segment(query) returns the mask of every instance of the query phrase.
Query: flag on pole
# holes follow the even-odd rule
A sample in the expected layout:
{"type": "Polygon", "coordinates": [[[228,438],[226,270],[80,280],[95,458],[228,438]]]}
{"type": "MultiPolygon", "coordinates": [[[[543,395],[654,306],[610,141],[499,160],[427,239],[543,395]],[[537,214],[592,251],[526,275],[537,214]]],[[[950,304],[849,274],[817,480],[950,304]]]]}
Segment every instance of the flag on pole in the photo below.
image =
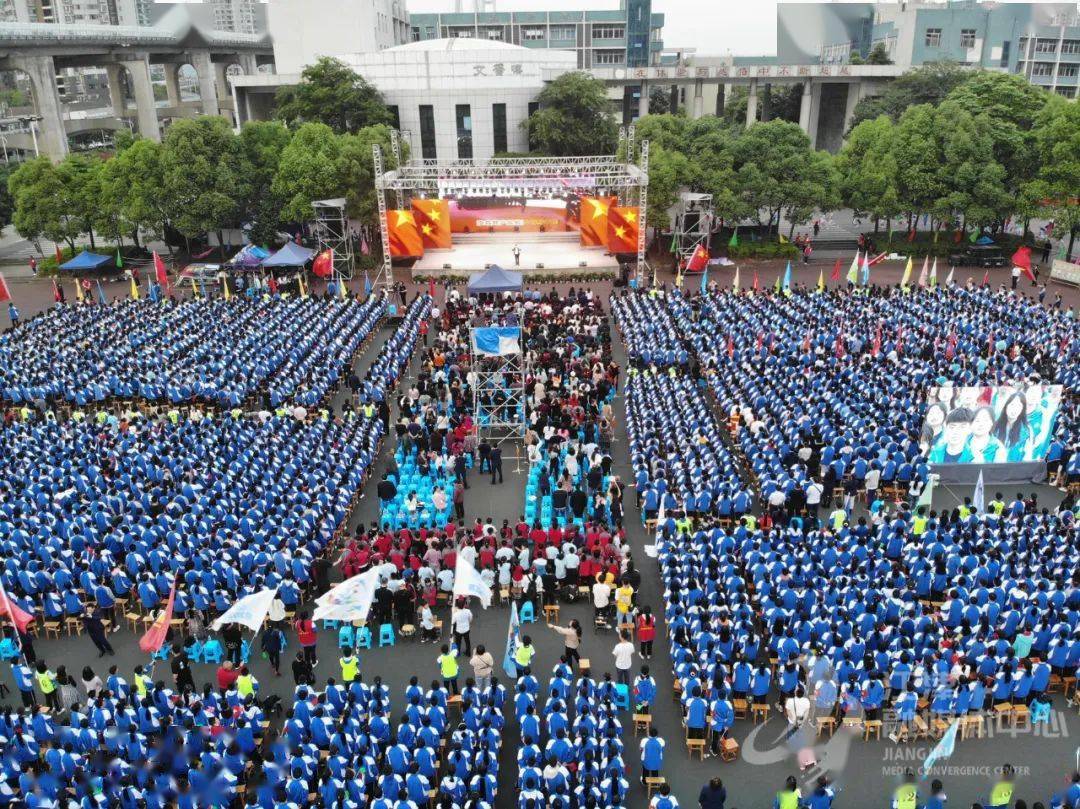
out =
{"type": "Polygon", "coordinates": [[[833,268],[830,276],[830,280],[835,281],[839,281],[841,278],[841,266],[842,262],[839,258],[835,260],[833,268]]]}
{"type": "Polygon", "coordinates": [[[478,598],[485,609],[490,606],[493,594],[491,588],[485,583],[476,569],[464,556],[459,553],[456,560],[453,594],[457,596],[478,598]]]}
{"type": "Polygon", "coordinates": [[[984,275],[981,284],[984,288],[990,285],[990,279],[989,266],[988,268],[984,271],[984,275]]]}
{"type": "Polygon", "coordinates": [[[75,288],[77,303],[84,303],[84,297],[83,293],[82,286],[78,278],[75,278],[74,284],[75,288]]]}
{"type": "Polygon", "coordinates": [[[929,266],[929,256],[925,256],[924,261],[918,281],[918,285],[921,289],[926,286],[927,282],[929,266]]]}
{"type": "Polygon", "coordinates": [[[10,302],[14,299],[11,294],[10,289],[2,273],[0,273],[0,302],[10,302]]]}
{"type": "Polygon", "coordinates": [[[676,275],[675,282],[676,287],[681,290],[683,285],[683,275],[681,270],[678,270],[676,275]]]}
{"type": "Polygon", "coordinates": [[[230,301],[232,296],[229,287],[227,278],[222,278],[223,290],[223,296],[225,301],[230,301]]]}
{"type": "Polygon", "coordinates": [[[757,270],[755,268],[753,276],[752,291],[756,293],[759,289],[759,279],[757,270]]]}
{"type": "Polygon", "coordinates": [[[950,757],[954,751],[957,732],[959,725],[959,720],[954,720],[949,726],[938,743],[930,752],[925,759],[921,769],[924,774],[924,778],[930,773],[934,765],[938,760],[950,757]]]}
{"type": "Polygon", "coordinates": [[[344,276],[341,276],[339,280],[339,288],[340,298],[344,300],[348,297],[349,291],[344,276]]]}
{"type": "Polygon", "coordinates": [[[791,277],[792,269],[790,259],[786,265],[783,283],[783,288],[790,296],[791,286],[791,277]]]}
{"type": "Polygon", "coordinates": [[[63,253],[59,244],[55,244],[55,254],[56,260],[58,265],[64,263],[64,258],[63,253]]]}
{"type": "Polygon", "coordinates": [[[908,289],[913,269],[913,261],[911,256],[909,255],[901,281],[901,288],[906,291],[908,289]]]}
{"type": "Polygon", "coordinates": [[[734,276],[733,283],[733,291],[738,294],[740,285],[740,269],[737,265],[734,276]]]}
{"type": "Polygon", "coordinates": [[[1027,246],[1022,246],[1012,255],[1012,261],[1014,265],[1022,269],[1025,275],[1033,282],[1036,280],[1031,268],[1031,248],[1027,246]]]}
{"type": "Polygon", "coordinates": [[[161,287],[155,283],[153,278],[149,272],[147,274],[147,282],[150,299],[155,303],[159,302],[161,295],[161,287]]]}
{"type": "Polygon", "coordinates": [[[115,264],[116,268],[119,269],[123,268],[123,262],[122,255],[118,247],[117,249],[115,264]]]}
{"type": "Polygon", "coordinates": [[[173,614],[176,584],[176,579],[174,579],[165,606],[143,636],[139,639],[139,646],[142,651],[148,654],[152,654],[160,650],[166,640],[173,614]]]}
{"type": "Polygon", "coordinates": [[[365,270],[364,279],[364,293],[366,297],[370,296],[372,289],[372,284],[368,275],[365,270]]]}
{"type": "Polygon", "coordinates": [[[978,479],[974,491],[972,499],[972,503],[977,513],[981,514],[985,512],[985,497],[983,472],[980,470],[978,479]]]}
{"type": "Polygon", "coordinates": [[[107,304],[107,299],[101,284],[100,280],[96,280],[96,287],[98,295],[99,300],[101,304],[107,304]]]}
{"type": "Polygon", "coordinates": [[[937,258],[935,257],[931,268],[929,282],[929,288],[936,288],[938,283],[937,274],[937,258]]]}
{"type": "Polygon", "coordinates": [[[950,266],[949,271],[945,283],[946,288],[952,287],[954,280],[954,267],[950,266]]]}
{"type": "Polygon", "coordinates": [[[881,353],[882,345],[882,325],[879,321],[875,334],[872,346],[872,354],[876,357],[881,353]]]}
{"type": "Polygon", "coordinates": [[[130,290],[130,294],[133,300],[139,300],[140,296],[135,274],[133,272],[131,277],[130,290]]]}
{"type": "Polygon", "coordinates": [[[0,616],[6,616],[19,633],[25,633],[26,629],[34,620],[34,616],[24,610],[16,603],[10,600],[3,585],[2,581],[0,581],[0,616]]]}
{"type": "Polygon", "coordinates": [[[733,248],[738,247],[739,243],[737,230],[738,226],[736,225],[733,231],[731,238],[729,239],[728,246],[733,248]]]}
{"type": "Polygon", "coordinates": [[[301,299],[306,299],[307,295],[307,291],[302,272],[298,277],[298,283],[300,295],[301,299]]]}
{"type": "Polygon", "coordinates": [[[703,294],[707,292],[708,284],[708,270],[707,265],[702,274],[701,279],[700,286],[700,290],[703,294]]]}
{"type": "Polygon", "coordinates": [[[819,271],[818,292],[824,292],[826,287],[825,284],[823,269],[819,271]]]}
{"type": "Polygon", "coordinates": [[[863,256],[862,273],[862,284],[865,286],[869,285],[870,269],[869,251],[863,256]]]}
{"type": "Polygon", "coordinates": [[[153,262],[155,270],[155,276],[158,284],[166,291],[169,287],[169,283],[165,263],[155,251],[153,254],[153,262]]]}
{"type": "Polygon", "coordinates": [[[789,240],[781,233],[778,237],[778,240],[780,244],[788,244],[789,240]]]}
{"type": "Polygon", "coordinates": [[[324,619],[344,621],[366,621],[380,577],[380,567],[373,567],[363,573],[347,579],[334,587],[316,600],[316,607],[312,616],[313,621],[324,619]]]}
{"type": "Polygon", "coordinates": [[[774,286],[774,291],[778,294],[781,290],[781,275],[778,274],[774,286]]]}
{"type": "Polygon", "coordinates": [[[520,622],[516,602],[512,603],[508,625],[507,642],[503,660],[503,669],[508,677],[516,679],[517,675],[517,668],[514,657],[520,626],[520,622]]]}
{"type": "Polygon", "coordinates": [[[227,624],[240,624],[256,632],[261,629],[269,612],[278,588],[274,587],[245,596],[234,603],[212,623],[212,629],[217,630],[227,624]]]}
{"type": "Polygon", "coordinates": [[[856,255],[853,259],[846,276],[847,282],[853,285],[857,283],[858,279],[858,274],[860,259],[860,253],[857,249],[856,255]]]}
{"type": "Polygon", "coordinates": [[[973,230],[969,236],[969,240],[971,244],[976,244],[978,240],[981,235],[981,227],[978,227],[973,230]]]}

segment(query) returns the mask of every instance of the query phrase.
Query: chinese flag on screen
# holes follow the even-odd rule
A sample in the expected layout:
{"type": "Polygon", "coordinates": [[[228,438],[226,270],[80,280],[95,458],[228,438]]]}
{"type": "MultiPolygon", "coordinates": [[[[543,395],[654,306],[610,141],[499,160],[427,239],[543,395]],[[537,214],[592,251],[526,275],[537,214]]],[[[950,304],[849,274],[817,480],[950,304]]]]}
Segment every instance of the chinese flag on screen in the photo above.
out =
{"type": "Polygon", "coordinates": [[[580,242],[582,246],[607,246],[608,228],[608,215],[609,211],[616,201],[616,197],[581,197],[580,226],[580,242]]]}
{"type": "Polygon", "coordinates": [[[638,242],[639,207],[621,207],[611,206],[608,210],[607,246],[612,253],[633,253],[637,252],[638,242]]]}
{"type": "Polygon", "coordinates": [[[425,248],[441,249],[450,248],[452,244],[449,209],[448,202],[443,199],[413,199],[411,202],[412,212],[421,237],[422,243],[425,248]]]}
{"type": "Polygon", "coordinates": [[[387,226],[390,248],[391,257],[418,257],[424,255],[424,247],[414,214],[411,210],[395,209],[387,212],[387,226]]]}

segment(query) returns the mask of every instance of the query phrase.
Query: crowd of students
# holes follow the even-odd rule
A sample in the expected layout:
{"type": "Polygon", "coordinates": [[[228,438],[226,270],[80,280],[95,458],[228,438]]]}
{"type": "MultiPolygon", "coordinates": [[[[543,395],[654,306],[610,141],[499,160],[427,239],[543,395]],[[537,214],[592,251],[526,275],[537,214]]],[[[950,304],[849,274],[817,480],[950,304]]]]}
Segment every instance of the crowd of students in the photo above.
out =
{"type": "Polygon", "coordinates": [[[323,402],[339,382],[353,356],[378,325],[387,307],[382,296],[370,296],[364,303],[353,298],[288,298],[275,295],[262,298],[235,297],[230,300],[121,300],[108,305],[56,306],[0,336],[0,401],[45,405],[68,404],[80,407],[105,404],[117,399],[169,404],[202,404],[230,408],[256,404],[274,408],[287,400],[309,408],[323,402]]]}

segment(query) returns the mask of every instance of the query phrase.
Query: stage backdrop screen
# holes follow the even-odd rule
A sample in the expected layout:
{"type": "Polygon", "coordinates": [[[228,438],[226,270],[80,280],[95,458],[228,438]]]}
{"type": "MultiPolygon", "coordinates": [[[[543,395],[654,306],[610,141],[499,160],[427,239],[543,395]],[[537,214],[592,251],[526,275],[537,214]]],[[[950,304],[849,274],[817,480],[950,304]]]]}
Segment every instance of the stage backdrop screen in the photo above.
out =
{"type": "Polygon", "coordinates": [[[1062,385],[1029,385],[962,387],[944,385],[929,390],[927,410],[921,432],[920,445],[931,464],[981,464],[1043,461],[1048,450],[1062,395],[1062,385]]]}
{"type": "Polygon", "coordinates": [[[557,232],[576,231],[579,225],[571,216],[566,202],[558,199],[528,199],[515,204],[501,198],[471,198],[466,200],[450,200],[449,205],[451,229],[454,234],[496,232],[557,232]]]}

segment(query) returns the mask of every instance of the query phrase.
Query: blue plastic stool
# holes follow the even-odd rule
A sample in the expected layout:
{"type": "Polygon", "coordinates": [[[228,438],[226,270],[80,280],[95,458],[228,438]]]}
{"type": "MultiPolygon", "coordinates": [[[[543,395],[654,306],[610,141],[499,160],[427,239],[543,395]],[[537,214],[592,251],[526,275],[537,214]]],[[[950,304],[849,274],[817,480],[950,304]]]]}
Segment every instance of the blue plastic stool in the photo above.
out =
{"type": "Polygon", "coordinates": [[[359,648],[372,649],[372,639],[370,631],[367,626],[363,626],[356,631],[354,648],[359,648]]]}
{"type": "Polygon", "coordinates": [[[353,627],[349,624],[343,624],[338,632],[338,642],[339,648],[351,648],[354,644],[355,639],[353,627]]]}
{"type": "Polygon", "coordinates": [[[339,622],[333,619],[323,619],[323,629],[327,630],[336,629],[338,628],[339,622]]]}
{"type": "Polygon", "coordinates": [[[628,711],[630,708],[630,701],[629,686],[619,683],[615,685],[616,691],[615,704],[618,709],[624,711],[628,711]]]}
{"type": "Polygon", "coordinates": [[[202,651],[203,655],[203,661],[207,663],[221,664],[224,656],[224,650],[220,643],[215,638],[205,644],[202,651]]]}
{"type": "Polygon", "coordinates": [[[379,646],[395,646],[396,640],[393,625],[391,624],[381,624],[379,631],[379,646]]]}
{"type": "Polygon", "coordinates": [[[531,601],[525,601],[522,605],[519,614],[519,621],[522,623],[532,623],[536,621],[535,611],[531,601]]]}

